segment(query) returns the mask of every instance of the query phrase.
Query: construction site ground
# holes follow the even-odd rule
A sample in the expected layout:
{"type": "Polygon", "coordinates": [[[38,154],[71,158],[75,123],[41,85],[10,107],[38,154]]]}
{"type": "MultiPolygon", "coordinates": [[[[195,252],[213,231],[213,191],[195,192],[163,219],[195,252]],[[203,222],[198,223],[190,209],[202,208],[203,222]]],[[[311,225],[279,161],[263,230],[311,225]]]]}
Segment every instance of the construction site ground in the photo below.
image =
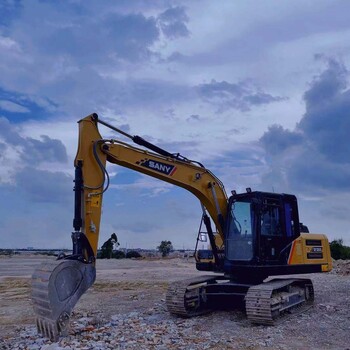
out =
{"type": "Polygon", "coordinates": [[[315,292],[315,304],[304,313],[296,313],[281,321],[275,326],[250,325],[242,310],[216,311],[207,315],[189,319],[178,318],[167,313],[165,302],[165,295],[168,284],[173,281],[198,276],[194,261],[180,258],[173,259],[137,260],[128,259],[97,260],[97,281],[80,300],[72,313],[70,330],[67,336],[54,343],[37,335],[34,320],[30,297],[30,277],[35,267],[48,257],[21,255],[9,257],[0,257],[0,349],[60,350],[65,349],[154,349],[162,350],[171,349],[332,349],[342,350],[350,349],[350,261],[337,261],[332,273],[305,275],[313,280],[315,292]]]}

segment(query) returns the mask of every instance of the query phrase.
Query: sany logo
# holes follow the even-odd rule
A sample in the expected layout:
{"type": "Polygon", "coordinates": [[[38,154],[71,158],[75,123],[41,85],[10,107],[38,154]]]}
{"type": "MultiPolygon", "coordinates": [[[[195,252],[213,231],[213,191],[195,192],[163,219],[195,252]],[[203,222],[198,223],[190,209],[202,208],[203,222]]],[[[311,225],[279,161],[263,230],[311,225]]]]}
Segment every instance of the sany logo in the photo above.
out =
{"type": "Polygon", "coordinates": [[[157,171],[157,172],[171,176],[174,174],[177,168],[175,166],[156,161],[151,160],[147,159],[143,159],[140,161],[136,162],[136,164],[140,165],[147,168],[157,171]]]}

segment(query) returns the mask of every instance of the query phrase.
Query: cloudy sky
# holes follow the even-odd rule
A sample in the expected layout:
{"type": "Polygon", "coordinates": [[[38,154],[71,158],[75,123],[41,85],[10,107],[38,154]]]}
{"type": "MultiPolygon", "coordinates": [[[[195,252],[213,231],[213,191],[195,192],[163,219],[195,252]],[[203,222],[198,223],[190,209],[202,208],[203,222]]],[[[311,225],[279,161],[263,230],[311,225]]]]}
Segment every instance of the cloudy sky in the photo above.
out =
{"type": "MultiPolygon", "coordinates": [[[[292,193],[298,195],[301,220],[314,232],[327,234],[330,239],[341,238],[350,245],[349,214],[350,204],[350,90],[349,86],[350,52],[350,3],[346,1],[276,1],[186,1],[170,0],[146,1],[138,0],[98,1],[0,0],[0,173],[0,247],[70,248],[73,211],[73,161],[76,151],[78,131],[76,121],[95,111],[101,118],[135,135],[139,135],[170,151],[202,162],[223,181],[228,193],[233,189],[244,191],[246,187],[258,190],[292,193]]],[[[170,239],[177,248],[193,248],[201,215],[199,201],[186,191],[117,166],[108,166],[113,182],[104,199],[100,246],[114,231],[118,234],[121,246],[155,248],[162,239],[170,239]]]]}

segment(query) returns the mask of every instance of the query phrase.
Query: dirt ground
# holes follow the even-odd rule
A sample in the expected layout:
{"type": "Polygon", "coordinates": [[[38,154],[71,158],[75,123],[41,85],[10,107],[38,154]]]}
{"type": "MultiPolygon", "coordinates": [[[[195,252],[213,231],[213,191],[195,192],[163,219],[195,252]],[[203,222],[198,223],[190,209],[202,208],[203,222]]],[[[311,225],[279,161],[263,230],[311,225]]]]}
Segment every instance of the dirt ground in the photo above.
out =
{"type": "MultiPolygon", "coordinates": [[[[156,302],[160,302],[164,297],[169,282],[202,274],[195,269],[194,262],[180,259],[173,259],[169,260],[163,259],[155,260],[111,259],[111,260],[97,260],[97,275],[95,283],[82,297],[74,310],[78,312],[100,313],[106,320],[112,315],[123,312],[139,311],[150,307],[156,302]]],[[[30,278],[34,270],[43,260],[51,258],[34,256],[16,255],[16,256],[0,258],[0,291],[1,295],[0,314],[0,337],[12,331],[16,326],[34,324],[34,316],[31,305],[30,296],[30,278]]]]}
{"type": "MultiPolygon", "coordinates": [[[[220,311],[193,319],[187,324],[196,332],[205,336],[218,346],[209,345],[205,348],[239,349],[350,349],[350,275],[338,275],[335,269],[333,273],[306,275],[313,280],[315,292],[315,305],[305,313],[292,315],[286,320],[273,327],[250,325],[242,311],[220,311]]],[[[97,278],[95,283],[81,299],[76,306],[72,315],[72,322],[80,318],[93,315],[101,324],[110,322],[115,316],[131,315],[136,312],[140,314],[153,313],[152,317],[164,322],[168,319],[173,320],[176,328],[178,323],[175,318],[167,313],[165,306],[165,294],[169,282],[197,276],[201,273],[196,271],[194,261],[183,259],[137,260],[124,259],[120,260],[97,260],[97,278]]],[[[34,319],[30,297],[30,277],[33,271],[45,258],[34,256],[19,255],[0,258],[0,349],[11,349],[11,339],[16,339],[23,330],[33,329],[34,319]]],[[[182,348],[175,345],[163,348],[182,348]]],[[[22,349],[36,349],[29,346],[22,349]]],[[[158,348],[150,346],[146,348],[158,348]]]]}

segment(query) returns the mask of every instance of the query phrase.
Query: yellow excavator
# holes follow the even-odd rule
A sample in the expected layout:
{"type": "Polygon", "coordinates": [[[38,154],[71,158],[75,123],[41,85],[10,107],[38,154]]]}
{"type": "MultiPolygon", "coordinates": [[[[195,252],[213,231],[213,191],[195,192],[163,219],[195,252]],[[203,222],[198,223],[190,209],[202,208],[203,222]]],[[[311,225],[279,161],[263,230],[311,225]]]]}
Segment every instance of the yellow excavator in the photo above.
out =
{"type": "Polygon", "coordinates": [[[73,248],[71,256],[59,255],[57,260],[44,263],[36,269],[32,277],[32,296],[38,332],[54,341],[66,333],[72,309],[82,295],[94,283],[96,275],[96,258],[98,246],[103,193],[109,187],[109,176],[105,166],[107,161],[139,172],[186,189],[200,200],[202,211],[202,219],[198,234],[195,257],[197,270],[215,273],[170,284],[166,296],[166,304],[170,313],[186,317],[196,316],[207,312],[216,304],[222,307],[238,299],[244,302],[247,316],[251,322],[270,325],[283,314],[292,312],[295,308],[299,310],[313,302],[315,296],[311,279],[297,277],[266,279],[271,276],[326,272],[333,268],[327,236],[320,234],[309,234],[306,226],[302,225],[299,220],[297,200],[294,195],[253,191],[249,188],[243,193],[232,192],[228,199],[222,182],[199,162],[188,159],[177,153],[170,153],[138,136],[132,136],[102,120],[94,113],[79,121],[79,142],[75,163],[75,203],[72,238],[73,248]],[[127,142],[115,139],[104,139],[97,128],[99,123],[124,136],[143,148],[136,147],[127,142]],[[206,240],[210,249],[198,249],[198,242],[206,240]]]}

